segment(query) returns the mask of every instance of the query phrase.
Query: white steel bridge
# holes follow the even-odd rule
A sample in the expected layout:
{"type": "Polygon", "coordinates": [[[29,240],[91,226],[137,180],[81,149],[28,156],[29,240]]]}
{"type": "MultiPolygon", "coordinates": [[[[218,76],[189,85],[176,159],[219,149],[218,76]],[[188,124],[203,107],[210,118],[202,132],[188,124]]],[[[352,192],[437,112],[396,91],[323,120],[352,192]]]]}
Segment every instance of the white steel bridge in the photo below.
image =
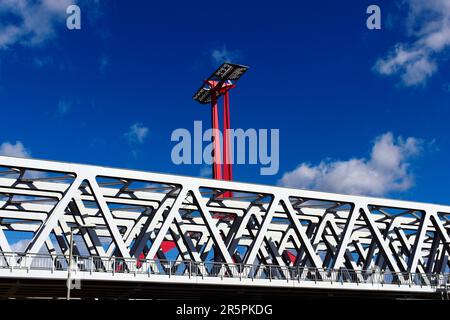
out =
{"type": "Polygon", "coordinates": [[[328,193],[152,173],[76,164],[0,156],[0,297],[60,296],[70,269],[71,277],[82,282],[78,296],[150,297],[170,296],[174,292],[240,291],[245,292],[299,294],[303,293],[364,294],[399,297],[448,297],[450,240],[450,207],[439,205],[328,193]],[[73,259],[68,258],[71,237],[73,241],[73,259]]]}

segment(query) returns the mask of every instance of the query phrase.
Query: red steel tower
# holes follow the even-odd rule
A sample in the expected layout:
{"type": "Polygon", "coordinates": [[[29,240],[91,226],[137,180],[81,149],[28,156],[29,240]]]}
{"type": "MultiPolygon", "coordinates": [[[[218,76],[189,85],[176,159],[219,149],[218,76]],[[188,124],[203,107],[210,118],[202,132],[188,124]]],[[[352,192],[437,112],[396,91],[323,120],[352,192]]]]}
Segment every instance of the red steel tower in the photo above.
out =
{"type": "MultiPolygon", "coordinates": [[[[233,181],[233,172],[230,145],[230,138],[229,134],[230,124],[230,98],[229,91],[236,87],[236,83],[249,68],[242,65],[227,63],[223,63],[203,84],[192,98],[202,104],[211,104],[212,127],[213,131],[212,137],[213,149],[213,179],[233,181]],[[219,125],[218,100],[223,95],[223,162],[220,152],[219,125]]],[[[231,192],[226,192],[224,196],[231,196],[231,192]]]]}

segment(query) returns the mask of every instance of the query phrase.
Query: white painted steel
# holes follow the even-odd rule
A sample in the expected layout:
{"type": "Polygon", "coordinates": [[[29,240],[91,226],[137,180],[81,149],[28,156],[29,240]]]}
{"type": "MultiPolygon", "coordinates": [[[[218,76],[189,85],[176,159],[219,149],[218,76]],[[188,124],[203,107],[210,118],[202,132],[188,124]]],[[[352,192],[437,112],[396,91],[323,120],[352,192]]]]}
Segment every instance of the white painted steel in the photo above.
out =
{"type": "Polygon", "coordinates": [[[302,287],[329,287],[380,290],[435,290],[449,272],[450,237],[449,228],[450,206],[283,188],[279,187],[196,178],[59,162],[0,156],[0,277],[59,277],[64,273],[63,262],[68,253],[68,239],[71,228],[74,233],[74,253],[82,261],[99,261],[88,271],[78,271],[87,279],[107,279],[112,272],[112,279],[122,281],[175,281],[225,284],[238,282],[247,285],[287,286],[302,287]],[[159,267],[152,263],[168,263],[179,267],[168,274],[154,274],[159,267]],[[53,262],[50,268],[36,269],[37,254],[42,254],[53,262]],[[392,283],[369,281],[372,274],[392,277],[392,283]],[[143,273],[133,269],[140,260],[149,267],[143,273]],[[118,271],[107,266],[115,259],[123,264],[118,271]],[[229,274],[234,269],[244,268],[237,279],[229,274]],[[233,191],[234,198],[223,197],[225,191],[233,191]],[[197,266],[195,277],[186,267],[197,266]],[[86,224],[96,226],[88,229],[82,227],[86,224]],[[19,240],[26,245],[20,251],[19,240]],[[203,269],[202,264],[215,267],[203,269]]]}

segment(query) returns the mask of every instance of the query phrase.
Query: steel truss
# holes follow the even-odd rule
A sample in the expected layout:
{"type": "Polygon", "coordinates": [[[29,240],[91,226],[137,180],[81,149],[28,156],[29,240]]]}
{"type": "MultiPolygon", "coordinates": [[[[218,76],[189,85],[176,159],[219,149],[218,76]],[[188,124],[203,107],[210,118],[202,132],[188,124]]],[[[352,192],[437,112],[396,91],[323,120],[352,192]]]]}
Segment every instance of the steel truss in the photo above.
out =
{"type": "MultiPolygon", "coordinates": [[[[428,275],[421,277],[420,284],[430,285],[430,275],[442,275],[449,272],[450,239],[449,234],[450,207],[439,205],[327,193],[135,171],[94,166],[0,156],[0,265],[13,270],[15,266],[32,267],[35,256],[46,255],[59,267],[67,263],[70,232],[74,234],[74,255],[85,261],[96,261],[93,271],[110,270],[110,261],[120,262],[112,271],[130,271],[148,267],[149,261],[183,266],[171,272],[191,275],[192,271],[187,266],[221,265],[213,268],[196,268],[196,272],[208,276],[224,277],[231,272],[231,266],[243,266],[238,273],[248,278],[271,279],[273,270],[288,270],[290,280],[295,269],[297,278],[310,278],[319,271],[337,273],[342,280],[354,279],[358,282],[367,282],[371,274],[389,274],[406,281],[413,274],[428,275]],[[222,197],[226,192],[233,192],[233,197],[222,197]]],[[[322,273],[318,279],[326,278],[322,273]]]]}

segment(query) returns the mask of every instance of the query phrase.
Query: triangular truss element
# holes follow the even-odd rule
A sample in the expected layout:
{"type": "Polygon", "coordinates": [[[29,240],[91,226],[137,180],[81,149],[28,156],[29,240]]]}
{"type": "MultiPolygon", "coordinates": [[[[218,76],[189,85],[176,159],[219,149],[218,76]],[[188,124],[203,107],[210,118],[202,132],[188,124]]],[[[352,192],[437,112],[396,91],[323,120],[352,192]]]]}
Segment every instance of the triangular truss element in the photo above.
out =
{"type": "MultiPolygon", "coordinates": [[[[158,260],[159,266],[171,266],[169,260],[176,264],[175,272],[182,272],[183,262],[254,265],[253,273],[265,270],[265,265],[303,269],[318,268],[330,270],[374,270],[410,273],[437,273],[448,272],[450,267],[450,208],[445,206],[317,192],[134,171],[19,158],[0,157],[0,260],[5,253],[30,254],[68,255],[71,237],[74,242],[73,255],[97,258],[104,264],[110,259],[158,260]]],[[[213,268],[197,271],[213,273],[213,268]]],[[[215,270],[224,274],[231,270],[215,270]]]]}

